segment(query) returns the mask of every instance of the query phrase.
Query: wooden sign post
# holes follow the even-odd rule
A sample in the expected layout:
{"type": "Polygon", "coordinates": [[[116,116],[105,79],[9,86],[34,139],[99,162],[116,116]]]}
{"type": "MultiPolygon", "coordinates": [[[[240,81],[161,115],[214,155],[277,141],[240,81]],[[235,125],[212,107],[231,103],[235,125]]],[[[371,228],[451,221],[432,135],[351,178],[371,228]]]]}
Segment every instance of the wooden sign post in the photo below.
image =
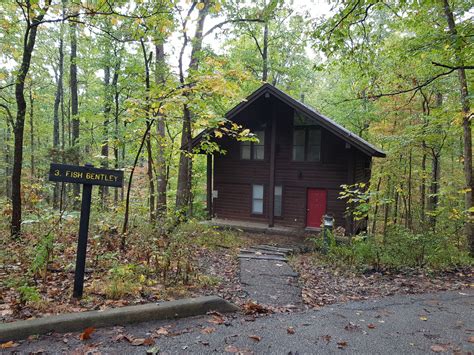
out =
{"type": "Polygon", "coordinates": [[[77,298],[81,298],[83,294],[84,279],[88,233],[92,192],[92,185],[98,185],[116,187],[123,187],[123,171],[94,168],[93,165],[87,164],[84,166],[77,166],[52,163],[50,166],[49,181],[62,182],[78,183],[83,185],[80,222],[76,262],[73,297],[77,298]]]}

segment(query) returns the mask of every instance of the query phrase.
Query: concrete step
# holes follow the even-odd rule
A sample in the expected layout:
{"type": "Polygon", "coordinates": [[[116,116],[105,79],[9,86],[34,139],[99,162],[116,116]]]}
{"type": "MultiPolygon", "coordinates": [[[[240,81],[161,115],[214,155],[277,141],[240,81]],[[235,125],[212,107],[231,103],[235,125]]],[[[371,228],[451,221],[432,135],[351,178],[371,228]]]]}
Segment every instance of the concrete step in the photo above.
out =
{"type": "Polygon", "coordinates": [[[241,254],[242,253],[254,254],[261,255],[259,254],[268,255],[275,255],[285,257],[286,255],[286,254],[281,252],[271,251],[270,251],[252,247],[248,249],[240,249],[241,254]]]}
{"type": "Polygon", "coordinates": [[[287,261],[285,257],[274,255],[266,255],[246,254],[239,254],[238,257],[241,258],[253,259],[268,260],[282,261],[285,262],[287,261]]]}

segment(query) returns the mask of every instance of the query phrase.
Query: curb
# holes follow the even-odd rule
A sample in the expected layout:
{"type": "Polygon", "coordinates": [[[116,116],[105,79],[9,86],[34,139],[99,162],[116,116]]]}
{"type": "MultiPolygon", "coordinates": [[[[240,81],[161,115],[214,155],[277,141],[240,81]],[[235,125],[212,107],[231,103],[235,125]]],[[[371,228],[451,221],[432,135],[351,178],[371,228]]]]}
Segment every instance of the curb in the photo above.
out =
{"type": "Polygon", "coordinates": [[[109,309],[102,311],[91,311],[76,313],[72,313],[30,320],[26,320],[0,324],[0,341],[18,340],[26,338],[31,335],[36,335],[45,334],[51,332],[58,332],[62,333],[69,332],[81,331],[88,327],[94,327],[94,328],[168,319],[189,317],[192,316],[203,315],[210,311],[217,311],[223,313],[239,311],[238,307],[219,297],[215,296],[203,296],[201,297],[158,303],[131,306],[109,309]]]}

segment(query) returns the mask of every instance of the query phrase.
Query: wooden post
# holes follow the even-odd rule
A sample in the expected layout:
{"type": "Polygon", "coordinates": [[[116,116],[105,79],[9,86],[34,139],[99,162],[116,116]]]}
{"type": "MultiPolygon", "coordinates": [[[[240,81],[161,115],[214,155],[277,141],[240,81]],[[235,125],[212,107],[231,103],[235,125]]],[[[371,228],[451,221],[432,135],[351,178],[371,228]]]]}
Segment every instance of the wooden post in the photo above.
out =
{"type": "Polygon", "coordinates": [[[77,251],[74,283],[73,296],[75,298],[81,298],[83,294],[84,276],[85,271],[86,255],[90,214],[92,188],[92,184],[83,184],[82,203],[81,209],[80,222],[77,251]]]}
{"type": "Polygon", "coordinates": [[[268,214],[269,212],[268,221],[269,227],[274,227],[274,205],[275,183],[275,166],[276,144],[276,109],[275,105],[276,103],[274,100],[271,110],[272,114],[271,133],[270,165],[269,188],[269,197],[268,199],[269,203],[268,214]]]}
{"type": "Polygon", "coordinates": [[[207,157],[207,205],[208,219],[211,220],[213,215],[213,199],[212,194],[213,188],[212,184],[213,170],[213,158],[212,154],[208,154],[207,157]]]}
{"type": "Polygon", "coordinates": [[[85,167],[53,163],[50,166],[49,181],[60,182],[69,182],[77,184],[83,184],[82,201],[79,230],[73,293],[73,297],[79,299],[83,296],[84,277],[86,261],[87,244],[90,215],[92,191],[93,185],[119,187],[123,187],[123,171],[94,168],[92,164],[85,164],[85,167]]]}

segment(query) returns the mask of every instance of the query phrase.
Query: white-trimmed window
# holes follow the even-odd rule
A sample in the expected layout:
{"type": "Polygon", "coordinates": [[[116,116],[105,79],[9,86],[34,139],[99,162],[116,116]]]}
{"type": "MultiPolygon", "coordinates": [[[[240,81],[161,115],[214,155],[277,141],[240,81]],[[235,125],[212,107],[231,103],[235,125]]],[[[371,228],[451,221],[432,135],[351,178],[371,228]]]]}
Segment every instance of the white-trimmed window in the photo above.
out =
{"type": "Polygon", "coordinates": [[[264,186],[262,185],[252,185],[252,214],[263,214],[263,210],[264,192],[264,186]]]}
{"type": "Polygon", "coordinates": [[[277,185],[276,187],[275,185],[274,200],[274,216],[279,217],[283,216],[282,215],[282,187],[281,185],[277,185]]]}

